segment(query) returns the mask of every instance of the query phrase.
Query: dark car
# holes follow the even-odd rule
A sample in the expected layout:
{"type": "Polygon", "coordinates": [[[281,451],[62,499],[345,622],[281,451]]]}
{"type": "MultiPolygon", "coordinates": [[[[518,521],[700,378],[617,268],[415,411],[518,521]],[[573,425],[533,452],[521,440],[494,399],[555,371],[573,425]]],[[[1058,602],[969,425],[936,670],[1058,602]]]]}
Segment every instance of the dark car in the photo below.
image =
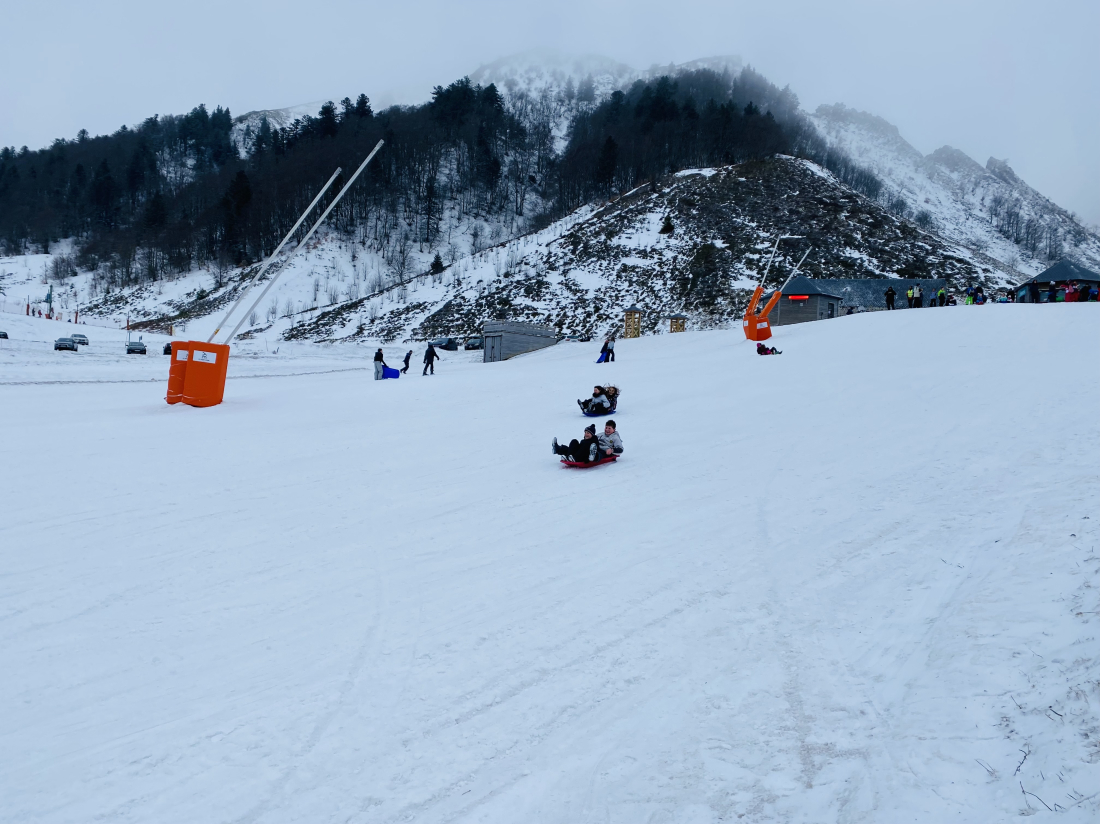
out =
{"type": "Polygon", "coordinates": [[[77,352],[78,351],[78,346],[71,337],[63,337],[56,340],[54,346],[54,351],[65,350],[77,352]]]}
{"type": "Polygon", "coordinates": [[[145,344],[140,340],[138,341],[131,341],[126,343],[126,354],[140,354],[144,355],[148,353],[145,344]]]}
{"type": "Polygon", "coordinates": [[[8,339],[8,335],[5,331],[0,331],[0,339],[8,339]]]}
{"type": "Polygon", "coordinates": [[[457,351],[459,347],[459,343],[455,338],[449,337],[444,337],[431,341],[431,343],[435,348],[447,351],[457,351]]]}
{"type": "Polygon", "coordinates": [[[464,350],[482,350],[484,344],[482,336],[475,336],[467,339],[464,345],[464,350]]]}
{"type": "Polygon", "coordinates": [[[79,345],[88,345],[89,341],[86,335],[80,333],[76,333],[71,335],[72,340],[79,345]]]}
{"type": "Polygon", "coordinates": [[[163,355],[172,355],[172,342],[170,341],[164,344],[163,351],[163,355]]]}

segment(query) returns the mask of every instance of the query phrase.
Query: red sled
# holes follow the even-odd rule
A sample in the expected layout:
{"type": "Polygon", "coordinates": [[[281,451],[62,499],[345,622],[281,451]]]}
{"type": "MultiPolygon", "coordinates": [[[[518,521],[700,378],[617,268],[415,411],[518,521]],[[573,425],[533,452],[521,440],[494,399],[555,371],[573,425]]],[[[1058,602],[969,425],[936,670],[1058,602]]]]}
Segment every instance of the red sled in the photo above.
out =
{"type": "Polygon", "coordinates": [[[607,463],[615,462],[619,456],[613,453],[612,455],[603,457],[595,461],[585,462],[579,462],[570,460],[564,457],[561,459],[561,463],[564,467],[573,468],[579,468],[583,469],[595,467],[607,463]]]}

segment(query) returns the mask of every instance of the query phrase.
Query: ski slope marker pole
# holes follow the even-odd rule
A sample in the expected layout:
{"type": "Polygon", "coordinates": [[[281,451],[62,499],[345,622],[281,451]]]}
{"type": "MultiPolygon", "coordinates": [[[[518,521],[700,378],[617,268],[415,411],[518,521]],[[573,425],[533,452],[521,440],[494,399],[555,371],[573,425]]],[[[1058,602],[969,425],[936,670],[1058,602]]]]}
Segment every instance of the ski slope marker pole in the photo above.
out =
{"type": "Polygon", "coordinates": [[[342,170],[338,167],[326,184],[318,193],[274,251],[263,264],[260,270],[233,305],[208,339],[207,343],[211,343],[219,332],[252,289],[260,280],[284,246],[335,180],[342,170]]]}
{"type": "MultiPolygon", "coordinates": [[[[380,139],[370,153],[314,224],[302,241],[293,249],[287,257],[288,262],[308,241],[375,155],[385,142],[380,139]]],[[[237,325],[224,342],[229,345],[246,319],[256,308],[281,275],[286,269],[284,268],[270,280],[267,286],[249,309],[241,318],[237,325]]]]}

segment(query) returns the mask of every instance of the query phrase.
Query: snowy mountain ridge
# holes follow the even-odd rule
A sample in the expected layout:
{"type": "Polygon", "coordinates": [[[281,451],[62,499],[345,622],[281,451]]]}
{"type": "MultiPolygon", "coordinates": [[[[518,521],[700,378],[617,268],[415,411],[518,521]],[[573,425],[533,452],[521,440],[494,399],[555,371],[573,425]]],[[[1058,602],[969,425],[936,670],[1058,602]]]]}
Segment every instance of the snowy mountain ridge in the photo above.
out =
{"type": "Polygon", "coordinates": [[[984,167],[961,151],[946,145],[925,156],[907,142],[897,128],[880,117],[837,104],[819,106],[810,119],[831,144],[876,173],[893,193],[893,209],[940,233],[947,239],[997,260],[1024,278],[1036,274],[1061,257],[1070,257],[1093,271],[1100,269],[1100,236],[1020,179],[1005,161],[990,158],[984,167]]]}

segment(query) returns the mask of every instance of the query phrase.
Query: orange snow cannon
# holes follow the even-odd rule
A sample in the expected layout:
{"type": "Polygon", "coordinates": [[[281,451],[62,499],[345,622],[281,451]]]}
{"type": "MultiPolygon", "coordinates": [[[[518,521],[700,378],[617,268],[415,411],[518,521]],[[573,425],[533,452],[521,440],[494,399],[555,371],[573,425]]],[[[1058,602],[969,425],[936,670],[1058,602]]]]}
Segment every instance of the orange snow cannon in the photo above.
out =
{"type": "Polygon", "coordinates": [[[757,314],[756,309],[763,292],[763,286],[758,284],[746,309],[743,324],[743,329],[747,339],[756,342],[764,341],[770,338],[772,333],[768,318],[769,314],[781,297],[781,291],[777,290],[774,295],[770,298],[761,312],[757,314]]]}
{"type": "Polygon", "coordinates": [[[189,353],[187,342],[173,341],[171,345],[171,360],[166,399],[167,404],[175,404],[182,401],[189,353]]]}
{"type": "Polygon", "coordinates": [[[182,402],[194,407],[207,407],[220,404],[223,399],[230,349],[229,345],[195,341],[190,341],[183,344],[188,350],[183,386],[182,402]]]}

